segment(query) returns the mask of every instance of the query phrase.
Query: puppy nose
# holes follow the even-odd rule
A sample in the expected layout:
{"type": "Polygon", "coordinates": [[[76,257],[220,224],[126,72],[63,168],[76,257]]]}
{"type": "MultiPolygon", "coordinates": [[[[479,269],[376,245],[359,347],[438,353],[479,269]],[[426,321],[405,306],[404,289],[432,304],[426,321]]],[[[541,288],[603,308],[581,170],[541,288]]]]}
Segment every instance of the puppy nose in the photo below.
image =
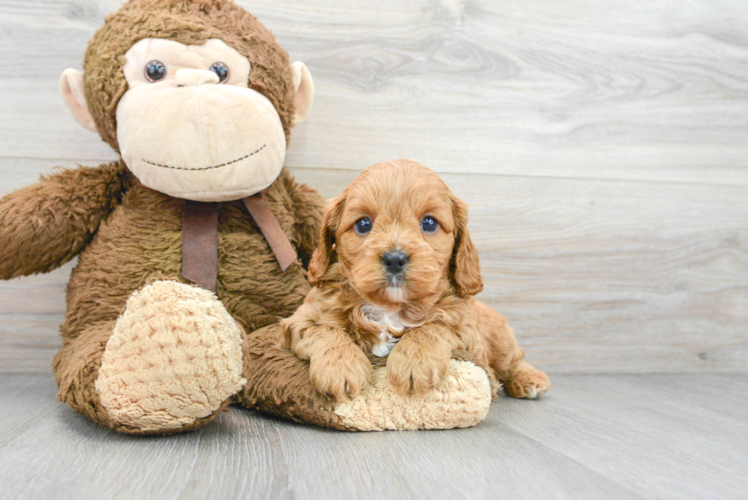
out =
{"type": "Polygon", "coordinates": [[[382,257],[382,262],[385,267],[390,274],[400,274],[408,261],[409,256],[403,252],[398,250],[386,253],[382,257]]]}
{"type": "Polygon", "coordinates": [[[175,84],[180,87],[187,86],[195,86],[208,83],[218,84],[219,80],[218,75],[212,71],[192,69],[182,69],[177,71],[175,78],[175,84]]]}

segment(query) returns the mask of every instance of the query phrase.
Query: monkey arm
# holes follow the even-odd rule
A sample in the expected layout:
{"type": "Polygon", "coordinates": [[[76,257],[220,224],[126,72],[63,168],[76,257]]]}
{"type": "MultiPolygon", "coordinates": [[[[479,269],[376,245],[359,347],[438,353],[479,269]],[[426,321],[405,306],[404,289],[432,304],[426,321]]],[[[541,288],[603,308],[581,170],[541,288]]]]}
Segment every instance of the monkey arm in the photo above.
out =
{"type": "Polygon", "coordinates": [[[324,199],[316,190],[295,180],[291,174],[284,169],[282,175],[283,181],[292,199],[295,221],[294,229],[296,233],[297,251],[304,267],[306,269],[312,254],[318,243],[324,208],[324,199]]]}
{"type": "Polygon", "coordinates": [[[42,177],[38,183],[18,190],[0,199],[0,280],[38,273],[48,272],[60,266],[78,254],[92,238],[101,223],[119,203],[126,167],[120,161],[95,167],[80,167],[68,170],[60,170],[42,177]]]}
{"type": "Polygon", "coordinates": [[[335,429],[368,431],[385,430],[447,429],[474,426],[486,417],[494,392],[483,368],[476,366],[470,356],[463,352],[463,361],[451,360],[446,383],[439,388],[426,394],[424,398],[400,397],[389,384],[383,367],[377,365],[372,374],[373,384],[359,396],[349,401],[338,401],[319,392],[310,382],[310,364],[286,349],[280,348],[277,342],[279,325],[274,324],[246,336],[244,347],[245,370],[243,376],[249,380],[238,396],[238,401],[247,407],[273,414],[279,417],[335,429]]]}

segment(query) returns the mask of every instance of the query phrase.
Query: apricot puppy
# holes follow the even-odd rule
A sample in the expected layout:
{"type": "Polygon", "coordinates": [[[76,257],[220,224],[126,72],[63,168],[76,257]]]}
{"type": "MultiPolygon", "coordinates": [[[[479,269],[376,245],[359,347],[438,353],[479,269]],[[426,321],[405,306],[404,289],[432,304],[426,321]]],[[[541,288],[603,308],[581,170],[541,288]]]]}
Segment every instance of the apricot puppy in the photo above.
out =
{"type": "Polygon", "coordinates": [[[280,344],[301,358],[309,360],[311,381],[317,390],[339,399],[358,395],[371,380],[371,361],[386,357],[386,372],[390,384],[402,394],[423,394],[436,386],[446,374],[453,350],[467,351],[493,370],[509,395],[518,398],[536,398],[551,388],[548,376],[524,362],[524,353],[502,316],[473,297],[483,289],[478,254],[467,231],[468,209],[434,172],[413,161],[399,160],[373,165],[362,172],[326,209],[320,241],[311,259],[308,276],[314,287],[293,316],[281,322],[280,344]]]}

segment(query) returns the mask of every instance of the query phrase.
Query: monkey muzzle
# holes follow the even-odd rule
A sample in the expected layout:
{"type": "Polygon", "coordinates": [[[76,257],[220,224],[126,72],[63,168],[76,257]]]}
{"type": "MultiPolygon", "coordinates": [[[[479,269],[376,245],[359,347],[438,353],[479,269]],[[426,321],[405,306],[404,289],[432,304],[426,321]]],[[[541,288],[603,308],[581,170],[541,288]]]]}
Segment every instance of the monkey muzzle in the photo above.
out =
{"type": "Polygon", "coordinates": [[[192,71],[176,77],[179,85],[173,81],[133,87],[120,100],[117,110],[117,134],[123,160],[136,177],[147,187],[174,197],[196,201],[229,201],[253,195],[272,184],[282,170],[286,149],[285,134],[279,115],[270,101],[260,93],[250,88],[216,84],[201,77],[203,72],[192,71]]]}

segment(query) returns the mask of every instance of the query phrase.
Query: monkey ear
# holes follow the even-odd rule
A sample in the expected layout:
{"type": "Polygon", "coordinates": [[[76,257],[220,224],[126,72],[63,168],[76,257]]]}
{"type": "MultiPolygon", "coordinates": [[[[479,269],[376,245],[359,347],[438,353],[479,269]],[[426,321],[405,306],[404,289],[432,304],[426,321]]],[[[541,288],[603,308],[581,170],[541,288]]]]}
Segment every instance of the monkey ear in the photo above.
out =
{"type": "Polygon", "coordinates": [[[344,205],[346,197],[346,190],[341,195],[330,201],[325,211],[322,223],[322,228],[319,243],[313,254],[308,267],[308,279],[312,285],[317,285],[330,266],[333,257],[335,240],[335,234],[341,222],[344,205]]]}
{"type": "Polygon", "coordinates": [[[453,208],[455,220],[455,244],[452,259],[452,276],[459,295],[465,297],[478,294],[483,289],[483,285],[477,249],[472,242],[468,232],[468,209],[466,204],[453,196],[453,208]]]}
{"type": "Polygon", "coordinates": [[[313,103],[314,91],[314,85],[313,80],[309,71],[303,62],[298,61],[291,64],[295,94],[294,107],[295,111],[293,121],[294,125],[303,121],[309,112],[313,103]]]}
{"type": "Polygon", "coordinates": [[[94,132],[97,132],[96,126],[87,106],[84,90],[84,74],[77,70],[68,68],[62,74],[59,83],[60,92],[65,103],[76,121],[84,127],[94,132]]]}

